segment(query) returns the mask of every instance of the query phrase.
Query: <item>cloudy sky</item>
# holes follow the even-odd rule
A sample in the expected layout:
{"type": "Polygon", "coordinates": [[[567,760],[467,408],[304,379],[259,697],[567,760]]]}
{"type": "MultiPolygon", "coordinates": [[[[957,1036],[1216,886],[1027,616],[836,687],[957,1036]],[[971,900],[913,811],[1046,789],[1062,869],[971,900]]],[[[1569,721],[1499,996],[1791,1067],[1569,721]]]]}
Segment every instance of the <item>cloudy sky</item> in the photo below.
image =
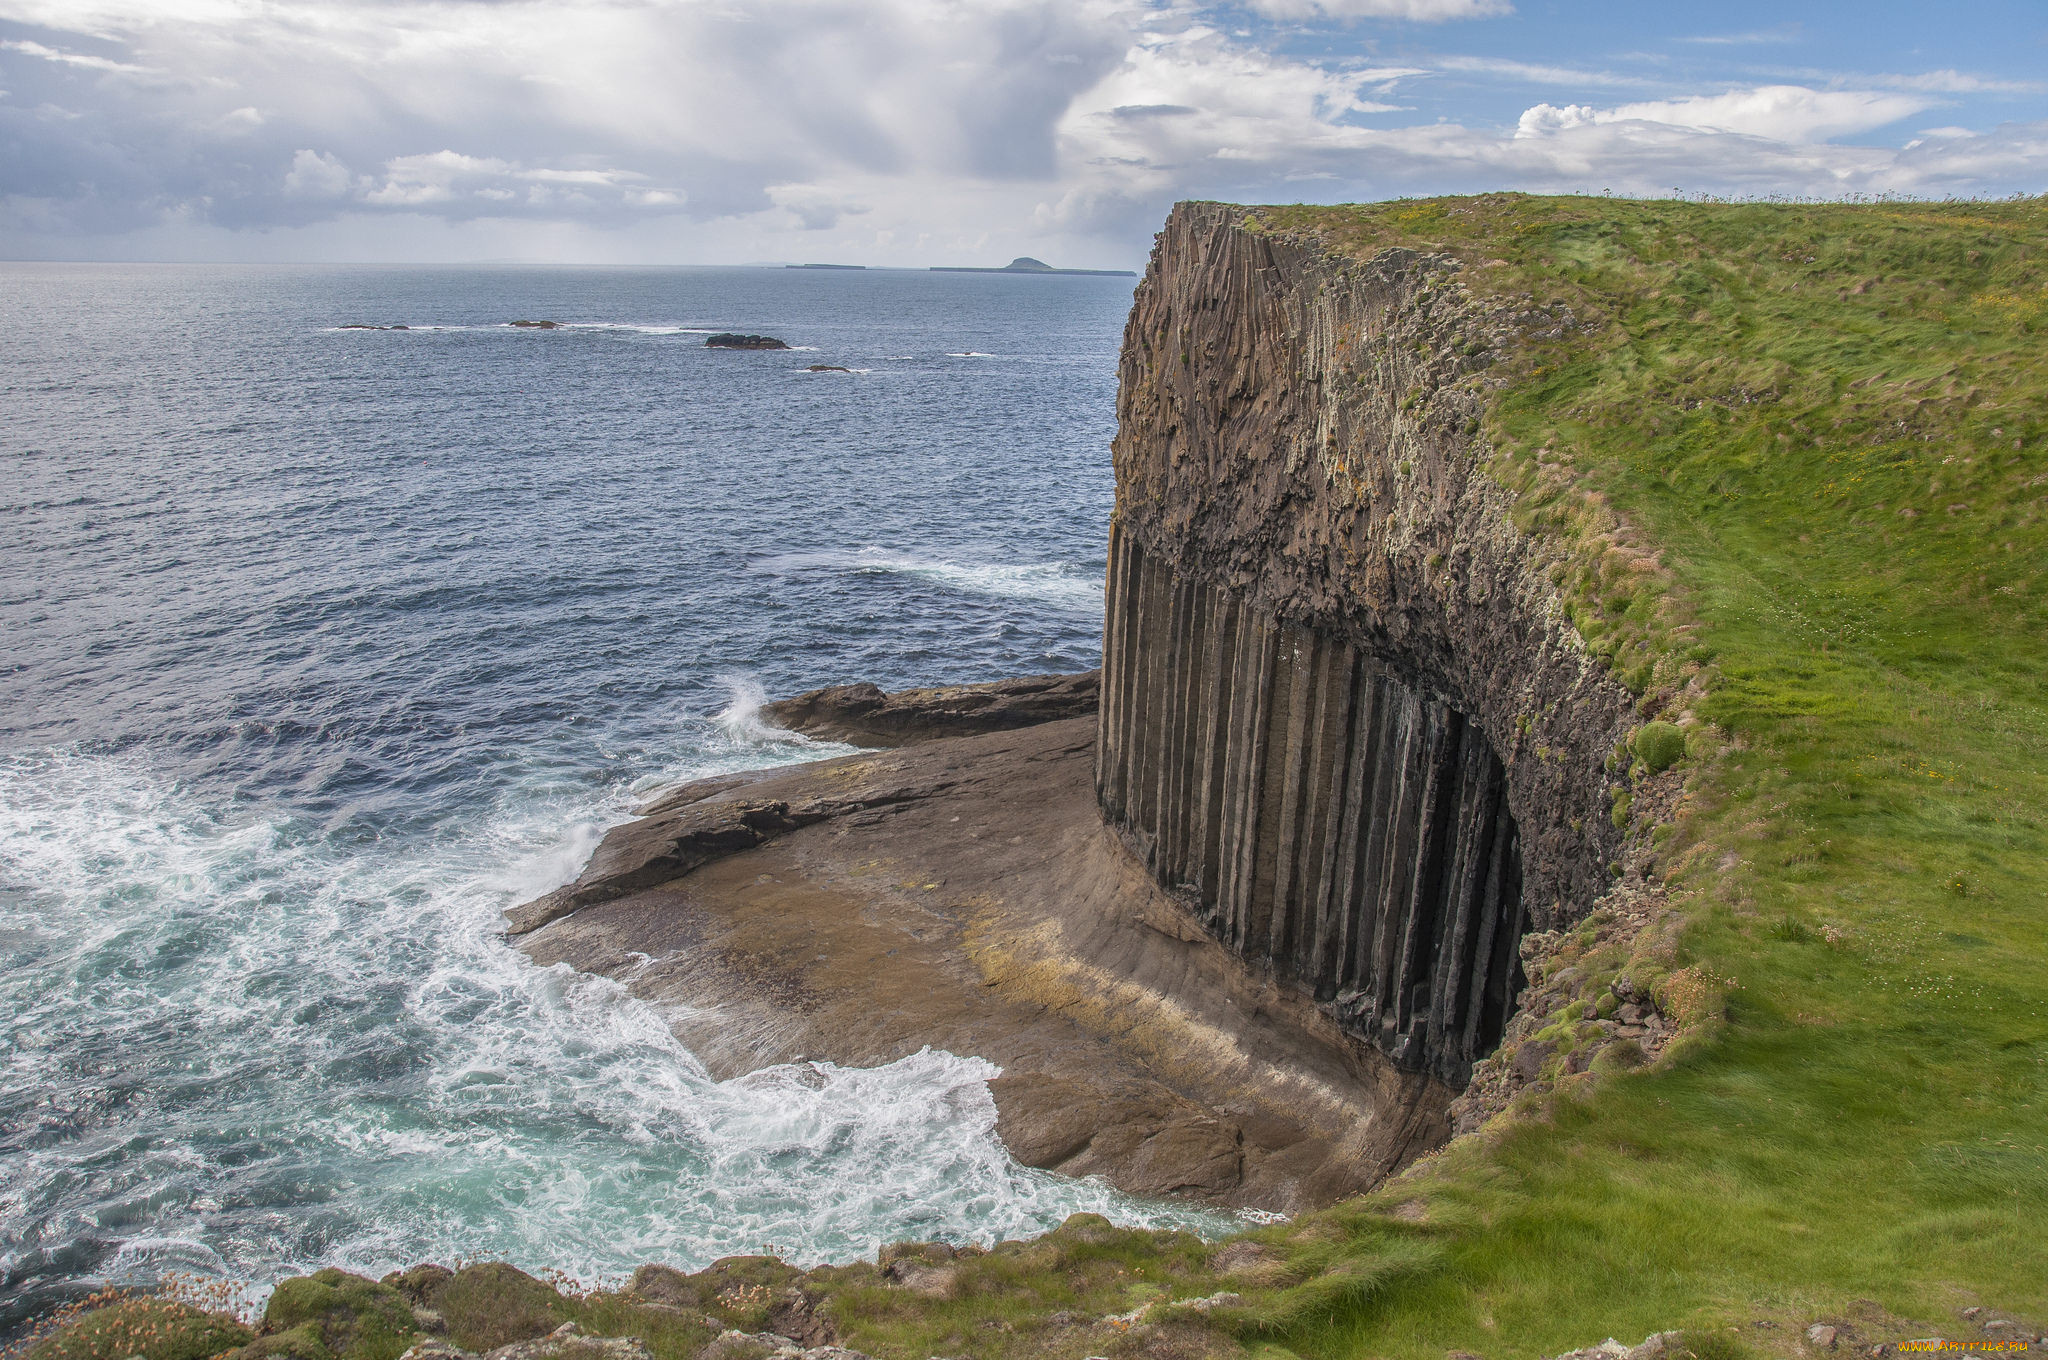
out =
{"type": "Polygon", "coordinates": [[[0,0],[0,257],[721,263],[818,259],[876,264],[999,263],[1020,252],[1074,265],[1137,267],[1172,200],[1331,201],[1494,189],[1624,193],[1997,195],[2048,190],[2048,4],[2038,1],[1687,4],[1470,0],[608,0],[0,0]]]}

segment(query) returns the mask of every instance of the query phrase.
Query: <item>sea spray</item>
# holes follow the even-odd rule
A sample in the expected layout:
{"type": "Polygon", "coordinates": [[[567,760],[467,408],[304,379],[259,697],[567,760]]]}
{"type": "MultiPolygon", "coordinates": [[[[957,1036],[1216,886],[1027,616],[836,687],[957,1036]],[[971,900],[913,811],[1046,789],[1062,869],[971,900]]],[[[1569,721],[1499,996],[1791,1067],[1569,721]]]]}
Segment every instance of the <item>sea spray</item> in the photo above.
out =
{"type": "Polygon", "coordinates": [[[922,1054],[866,1072],[811,1065],[718,1084],[675,1042],[663,1014],[607,981],[535,966],[501,939],[500,911],[576,874],[599,834],[656,789],[702,775],[836,753],[764,728],[719,676],[753,676],[753,698],[866,678],[890,688],[1091,667],[1096,657],[1116,345],[1130,286],[1084,278],[1056,294],[923,274],[826,281],[795,271],[0,268],[25,337],[0,375],[11,451],[0,617],[10,664],[0,720],[0,1324],[59,1294],[177,1267],[259,1280],[324,1263],[375,1271],[420,1259],[495,1256],[591,1278],[773,1245],[801,1260],[847,1259],[892,1236],[1017,1236],[1085,1207],[1131,1221],[1212,1221],[1014,1166],[988,1131],[987,1066],[970,1055],[922,1054]],[[831,383],[702,351],[700,330],[741,326],[817,347],[835,365],[889,368],[887,383],[831,383]],[[502,323],[534,316],[627,325],[526,332],[502,323]],[[412,323],[410,331],[336,331],[349,322],[412,323]]]}

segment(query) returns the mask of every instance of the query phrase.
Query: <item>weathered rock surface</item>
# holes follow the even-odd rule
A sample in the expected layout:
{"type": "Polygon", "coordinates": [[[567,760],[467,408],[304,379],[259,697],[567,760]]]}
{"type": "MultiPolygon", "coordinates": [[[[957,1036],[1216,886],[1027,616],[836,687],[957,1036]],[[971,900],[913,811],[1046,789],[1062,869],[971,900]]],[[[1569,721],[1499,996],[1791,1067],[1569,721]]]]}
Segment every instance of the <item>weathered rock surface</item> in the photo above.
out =
{"type": "Polygon", "coordinates": [[[720,333],[709,336],[704,343],[705,348],[747,350],[784,350],[791,348],[783,341],[773,337],[749,334],[720,333]]]}
{"type": "Polygon", "coordinates": [[[1444,1138],[1450,1089],[1421,1075],[1403,1074],[1296,993],[1244,967],[1152,879],[1094,805],[1094,723],[1086,717],[697,782],[651,803],[652,816],[613,830],[576,883],[526,910],[521,946],[537,960],[609,975],[668,1012],[677,1036],[722,1079],[801,1059],[868,1067],[931,1047],[988,1058],[1005,1070],[993,1084],[998,1134],[1022,1162],[1075,1175],[1100,1174],[1127,1190],[1287,1211],[1327,1202],[1367,1187],[1444,1138]]]}
{"type": "Polygon", "coordinates": [[[890,695],[871,683],[827,687],[764,705],[760,715],[770,722],[813,737],[868,746],[894,747],[937,738],[1017,729],[1039,723],[1094,715],[1097,709],[1100,671],[1076,674],[1021,677],[988,683],[908,689],[890,695]]]}
{"type": "Polygon", "coordinates": [[[1100,788],[1105,812],[1131,829],[1160,881],[1186,886],[1206,926],[1249,960],[1267,963],[1400,1063],[1459,1085],[1504,1034],[1520,984],[1517,937],[1580,920],[1617,878],[1624,839],[1609,814],[1623,777],[1607,768],[1638,722],[1632,696],[1582,644],[1549,577],[1547,550],[1515,527],[1477,434],[1488,394],[1486,368],[1527,320],[1465,294],[1456,258],[1393,249],[1363,261],[1248,227],[1245,209],[1185,203],[1173,212],[1135,299],[1121,358],[1100,788]]]}

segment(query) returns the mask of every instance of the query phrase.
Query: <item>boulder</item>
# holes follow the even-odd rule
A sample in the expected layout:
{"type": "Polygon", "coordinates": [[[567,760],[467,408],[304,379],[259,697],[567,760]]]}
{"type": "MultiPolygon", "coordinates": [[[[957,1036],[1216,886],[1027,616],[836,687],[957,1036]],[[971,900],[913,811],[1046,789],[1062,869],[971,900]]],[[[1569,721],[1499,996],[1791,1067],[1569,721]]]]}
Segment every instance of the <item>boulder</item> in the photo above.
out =
{"type": "Polygon", "coordinates": [[[548,330],[559,328],[561,323],[550,320],[519,319],[512,321],[508,324],[514,327],[548,330]]]}

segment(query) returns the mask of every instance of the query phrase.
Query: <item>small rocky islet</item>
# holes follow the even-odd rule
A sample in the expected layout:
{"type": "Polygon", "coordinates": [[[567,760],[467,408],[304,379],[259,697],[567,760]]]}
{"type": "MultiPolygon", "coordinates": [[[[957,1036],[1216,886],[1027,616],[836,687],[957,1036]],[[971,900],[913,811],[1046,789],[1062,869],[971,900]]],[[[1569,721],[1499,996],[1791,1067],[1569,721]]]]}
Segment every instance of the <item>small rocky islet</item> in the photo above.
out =
{"type": "Polygon", "coordinates": [[[719,333],[709,336],[704,342],[704,348],[728,350],[786,350],[791,347],[780,339],[766,335],[731,333],[719,333]]]}

